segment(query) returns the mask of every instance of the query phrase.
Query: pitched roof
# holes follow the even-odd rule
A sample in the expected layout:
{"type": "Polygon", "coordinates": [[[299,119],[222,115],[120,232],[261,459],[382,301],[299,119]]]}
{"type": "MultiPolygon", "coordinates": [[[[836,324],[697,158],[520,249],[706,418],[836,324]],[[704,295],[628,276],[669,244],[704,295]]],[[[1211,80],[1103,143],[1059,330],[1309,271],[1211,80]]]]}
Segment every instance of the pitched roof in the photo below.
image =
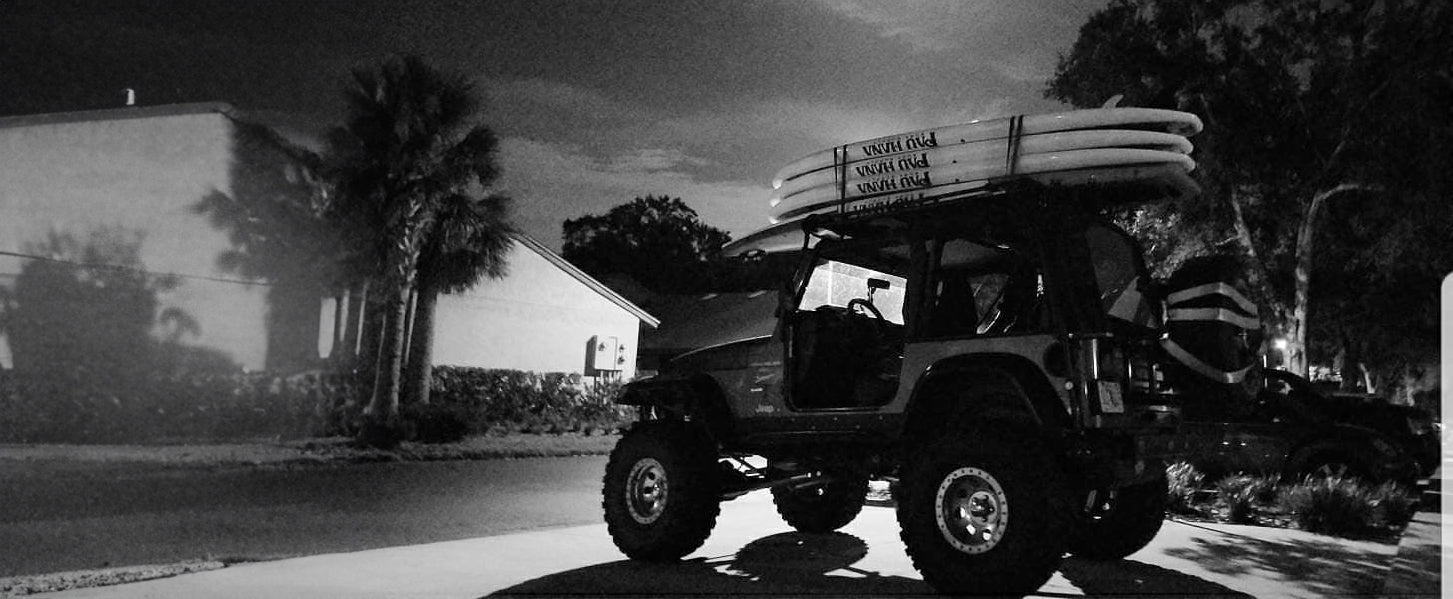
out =
{"type": "Polygon", "coordinates": [[[654,328],[660,324],[660,320],[573,265],[534,239],[521,233],[516,233],[511,236],[519,242],[597,293],[634,315],[643,322],[654,328]]]}
{"type": "Polygon", "coordinates": [[[96,110],[22,115],[0,117],[0,128],[7,128],[90,121],[108,121],[198,114],[215,113],[236,117],[239,112],[229,104],[218,102],[205,102],[143,106],[131,106],[96,110]]]}

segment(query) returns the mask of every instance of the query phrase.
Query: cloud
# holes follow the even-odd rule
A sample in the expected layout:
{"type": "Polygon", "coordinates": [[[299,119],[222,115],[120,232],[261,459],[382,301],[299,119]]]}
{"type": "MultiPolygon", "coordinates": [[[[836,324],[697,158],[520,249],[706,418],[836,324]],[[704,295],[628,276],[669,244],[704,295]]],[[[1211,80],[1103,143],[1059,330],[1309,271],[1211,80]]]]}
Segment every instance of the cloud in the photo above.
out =
{"type": "Polygon", "coordinates": [[[553,247],[560,246],[562,221],[588,214],[599,214],[639,196],[660,195],[680,197],[699,214],[703,221],[739,237],[766,225],[766,209],[770,193],[765,183],[736,180],[713,180],[693,172],[703,161],[676,149],[639,149],[612,156],[596,157],[581,145],[510,137],[502,139],[499,154],[502,172],[499,188],[514,199],[515,220],[525,232],[553,247]]]}
{"type": "Polygon", "coordinates": [[[597,120],[613,121],[642,118],[642,113],[638,110],[615,100],[600,91],[587,87],[541,78],[512,79],[484,78],[482,84],[491,108],[504,109],[520,107],[530,110],[541,110],[597,120]]]}
{"type": "Polygon", "coordinates": [[[817,5],[841,16],[874,29],[880,37],[904,43],[917,53],[957,54],[996,72],[1012,81],[1040,83],[1053,75],[1056,46],[1052,40],[1063,40],[1066,49],[1075,32],[1091,12],[1104,4],[1103,0],[1056,0],[1052,2],[991,2],[960,0],[816,0],[817,5]]]}
{"type": "Polygon", "coordinates": [[[917,0],[910,2],[886,2],[882,0],[817,0],[818,4],[845,17],[878,29],[881,36],[901,41],[920,51],[943,51],[959,47],[964,41],[955,35],[968,25],[982,24],[991,25],[998,19],[1002,7],[999,3],[969,2],[958,0],[917,0]]]}
{"type": "Polygon", "coordinates": [[[646,172],[670,170],[679,166],[705,166],[712,162],[700,157],[690,156],[678,149],[643,149],[635,152],[616,156],[612,158],[607,168],[612,171],[619,172],[646,172]]]}

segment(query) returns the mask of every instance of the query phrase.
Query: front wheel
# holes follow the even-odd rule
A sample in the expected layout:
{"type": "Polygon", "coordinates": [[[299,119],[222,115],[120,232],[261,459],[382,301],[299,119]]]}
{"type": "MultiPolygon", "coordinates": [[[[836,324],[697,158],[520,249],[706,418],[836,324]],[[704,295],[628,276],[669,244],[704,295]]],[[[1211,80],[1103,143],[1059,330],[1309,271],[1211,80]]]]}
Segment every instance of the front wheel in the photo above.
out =
{"type": "Polygon", "coordinates": [[[1083,514],[1070,545],[1070,552],[1076,556],[1094,560],[1114,560],[1126,557],[1145,547],[1152,541],[1162,527],[1167,501],[1167,478],[1162,474],[1151,481],[1116,490],[1097,492],[1088,512],[1083,514]]]}
{"type": "Polygon", "coordinates": [[[922,573],[924,580],[941,592],[955,594],[1020,595],[1030,593],[1042,586],[1058,567],[1064,551],[1063,530],[1067,515],[1061,482],[1044,447],[1019,435],[978,435],[970,441],[947,440],[918,453],[906,469],[898,512],[902,539],[915,567],[922,573]]]}
{"type": "Polygon", "coordinates": [[[617,444],[608,461],[603,486],[603,507],[609,533],[617,547],[630,558],[648,561],[674,561],[699,548],[710,534],[720,510],[717,452],[704,432],[684,422],[653,421],[637,423],[617,444]]]}

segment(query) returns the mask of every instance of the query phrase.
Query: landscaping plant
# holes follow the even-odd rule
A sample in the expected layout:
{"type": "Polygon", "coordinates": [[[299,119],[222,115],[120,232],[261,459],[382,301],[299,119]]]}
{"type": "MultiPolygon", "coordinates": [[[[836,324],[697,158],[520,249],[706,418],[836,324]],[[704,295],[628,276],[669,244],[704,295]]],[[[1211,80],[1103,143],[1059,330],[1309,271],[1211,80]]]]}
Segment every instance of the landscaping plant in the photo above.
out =
{"type": "Polygon", "coordinates": [[[1205,476],[1189,463],[1183,461],[1179,461],[1167,466],[1167,509],[1173,513],[1190,514],[1199,512],[1195,506],[1196,495],[1203,485],[1205,476]]]}
{"type": "Polygon", "coordinates": [[[1239,473],[1219,479],[1215,484],[1217,501],[1227,509],[1227,520],[1233,523],[1247,524],[1255,522],[1255,512],[1258,507],[1273,503],[1281,476],[1252,476],[1239,473]]]}
{"type": "Polygon", "coordinates": [[[1320,478],[1309,477],[1294,485],[1280,490],[1277,503],[1289,514],[1298,527],[1311,532],[1345,536],[1363,533],[1371,527],[1373,514],[1373,492],[1356,479],[1334,477],[1320,478]]]}
{"type": "Polygon", "coordinates": [[[1371,490],[1370,494],[1373,511],[1373,524],[1380,526],[1398,528],[1405,526],[1417,511],[1418,501],[1415,495],[1406,487],[1398,483],[1389,481],[1385,482],[1371,490]]]}

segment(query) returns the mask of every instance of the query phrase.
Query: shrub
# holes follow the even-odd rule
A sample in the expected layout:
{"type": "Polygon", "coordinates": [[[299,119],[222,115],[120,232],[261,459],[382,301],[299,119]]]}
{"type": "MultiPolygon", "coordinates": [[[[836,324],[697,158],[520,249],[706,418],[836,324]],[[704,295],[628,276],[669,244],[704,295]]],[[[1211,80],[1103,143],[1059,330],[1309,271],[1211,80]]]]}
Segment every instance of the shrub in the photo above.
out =
{"type": "Polygon", "coordinates": [[[613,402],[622,385],[618,382],[591,381],[577,374],[557,373],[536,373],[513,370],[442,366],[434,369],[435,375],[431,395],[434,403],[456,407],[464,416],[471,434],[494,432],[560,433],[569,432],[597,432],[618,430],[630,421],[630,410],[613,402]]]}
{"type": "Polygon", "coordinates": [[[1176,513],[1192,513],[1196,511],[1194,506],[1195,496],[1199,491],[1204,481],[1204,475],[1188,462],[1180,461],[1167,466],[1167,509],[1176,513]]]}
{"type": "Polygon", "coordinates": [[[1337,535],[1351,535],[1363,532],[1372,525],[1373,509],[1373,492],[1355,479],[1329,478],[1308,478],[1295,485],[1282,489],[1278,497],[1278,504],[1292,516],[1293,521],[1301,528],[1308,531],[1337,535]]]}
{"type": "Polygon", "coordinates": [[[118,443],[145,442],[174,439],[238,439],[256,437],[305,437],[319,434],[329,428],[330,407],[353,393],[356,386],[345,376],[314,373],[288,377],[267,373],[171,373],[124,377],[91,376],[80,370],[66,374],[29,375],[10,371],[0,372],[0,442],[118,443]]]}
{"type": "MultiPolygon", "coordinates": [[[[314,372],[285,377],[270,373],[173,372],[129,377],[124,381],[81,371],[43,376],[28,376],[0,369],[0,442],[133,443],[173,440],[221,440],[272,437],[297,438],[322,435],[357,435],[371,382],[349,374],[314,372]]],[[[495,432],[600,432],[618,430],[630,422],[632,410],[612,402],[622,386],[617,382],[593,382],[578,375],[443,366],[435,368],[431,403],[426,406],[401,406],[399,426],[412,438],[424,442],[450,442],[468,435],[495,432]]]]}
{"type": "Polygon", "coordinates": [[[418,442],[435,444],[457,442],[465,438],[470,432],[467,412],[462,406],[437,403],[419,405],[406,405],[400,411],[401,418],[407,423],[408,432],[404,437],[418,442]]]}
{"type": "Polygon", "coordinates": [[[1253,523],[1256,506],[1268,504],[1274,501],[1280,476],[1261,477],[1238,474],[1223,477],[1215,483],[1217,501],[1226,507],[1228,520],[1233,523],[1253,523]]]}
{"type": "Polygon", "coordinates": [[[1389,527],[1403,527],[1411,520],[1418,507],[1417,497],[1405,486],[1392,482],[1385,482],[1369,491],[1373,510],[1372,524],[1389,527]]]}

